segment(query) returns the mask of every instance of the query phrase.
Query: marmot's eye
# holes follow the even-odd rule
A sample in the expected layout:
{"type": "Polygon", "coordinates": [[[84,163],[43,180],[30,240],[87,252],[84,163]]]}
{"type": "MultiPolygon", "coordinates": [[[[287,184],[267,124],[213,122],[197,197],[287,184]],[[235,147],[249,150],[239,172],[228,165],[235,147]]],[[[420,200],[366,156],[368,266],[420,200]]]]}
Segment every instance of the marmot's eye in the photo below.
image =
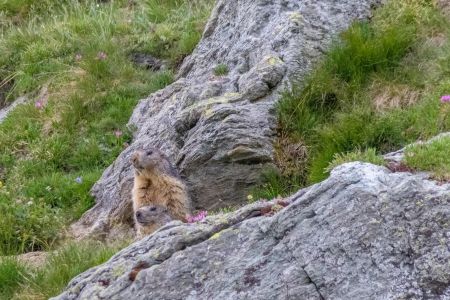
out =
{"type": "Polygon", "coordinates": [[[151,154],[152,156],[153,152],[154,151],[150,150],[145,153],[150,156],[151,154]]]}
{"type": "Polygon", "coordinates": [[[152,207],[151,206],[150,211],[156,211],[156,207],[152,207]]]}

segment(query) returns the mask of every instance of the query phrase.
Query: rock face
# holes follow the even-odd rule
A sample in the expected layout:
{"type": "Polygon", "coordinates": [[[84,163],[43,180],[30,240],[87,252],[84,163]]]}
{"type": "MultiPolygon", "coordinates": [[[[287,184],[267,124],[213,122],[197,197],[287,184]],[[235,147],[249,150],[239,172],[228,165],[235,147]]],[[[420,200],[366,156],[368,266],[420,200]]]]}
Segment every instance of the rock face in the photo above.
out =
{"type": "Polygon", "coordinates": [[[130,125],[137,128],[133,142],[104,173],[92,190],[97,202],[94,208],[85,214],[73,228],[75,235],[101,233],[111,236],[107,231],[129,219],[132,178],[129,157],[134,150],[151,145],[159,148],[171,158],[187,181],[196,208],[209,209],[241,203],[245,200],[249,190],[259,180],[262,170],[273,165],[273,140],[276,134],[276,122],[274,114],[274,105],[279,97],[279,92],[284,90],[294,78],[301,81],[338,33],[348,27],[352,21],[369,17],[373,6],[380,0],[241,0],[218,0],[199,44],[192,55],[186,59],[180,69],[177,82],[139,102],[130,120],[130,125]],[[214,69],[222,64],[227,66],[229,73],[223,76],[214,76],[214,69]]]}
{"type": "Polygon", "coordinates": [[[321,183],[302,190],[277,206],[275,201],[250,205],[230,214],[210,217],[198,224],[170,223],[155,233],[121,251],[105,264],[91,269],[72,280],[64,293],[53,299],[295,299],[450,299],[450,185],[427,180],[423,174],[393,173],[384,167],[356,162],[342,165],[333,170],[330,178],[321,183]]]}

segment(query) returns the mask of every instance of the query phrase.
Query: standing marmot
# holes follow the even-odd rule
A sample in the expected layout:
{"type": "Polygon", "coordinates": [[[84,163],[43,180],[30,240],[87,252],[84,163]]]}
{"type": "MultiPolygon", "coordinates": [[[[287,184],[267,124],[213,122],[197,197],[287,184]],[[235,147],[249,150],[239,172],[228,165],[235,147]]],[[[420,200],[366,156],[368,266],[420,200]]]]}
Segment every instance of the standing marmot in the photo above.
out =
{"type": "Polygon", "coordinates": [[[138,209],[135,213],[135,218],[136,222],[140,227],[140,235],[147,235],[155,231],[159,228],[172,221],[173,219],[166,208],[162,206],[158,205],[147,205],[149,206],[144,206],[138,209]]]}
{"type": "MultiPolygon", "coordinates": [[[[132,156],[131,160],[135,169],[134,184],[132,196],[134,215],[142,206],[155,205],[159,205],[166,208],[171,216],[175,219],[186,221],[186,216],[191,214],[191,204],[188,196],[187,189],[176,170],[169,161],[167,157],[160,151],[154,148],[150,148],[145,151],[136,151],[132,156]]],[[[150,230],[142,230],[141,225],[136,221],[137,232],[139,237],[143,235],[142,231],[148,232],[150,230]]]]}

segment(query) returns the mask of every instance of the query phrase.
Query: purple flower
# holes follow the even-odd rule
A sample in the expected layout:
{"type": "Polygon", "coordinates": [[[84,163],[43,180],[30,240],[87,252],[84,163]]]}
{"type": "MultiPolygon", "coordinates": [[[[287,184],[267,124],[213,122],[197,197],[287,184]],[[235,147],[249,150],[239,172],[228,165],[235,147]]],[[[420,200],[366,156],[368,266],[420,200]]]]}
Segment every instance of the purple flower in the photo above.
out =
{"type": "Polygon", "coordinates": [[[450,95],[446,95],[442,96],[440,100],[442,104],[443,103],[447,103],[450,102],[450,95]]]}
{"type": "Polygon", "coordinates": [[[35,102],[35,107],[40,110],[41,109],[43,109],[44,105],[43,101],[39,100],[35,102]]]}
{"type": "Polygon", "coordinates": [[[123,134],[124,133],[120,130],[116,130],[115,129],[114,134],[116,137],[116,138],[120,138],[123,134]]]}
{"type": "Polygon", "coordinates": [[[78,53],[75,55],[75,61],[80,61],[82,59],[82,55],[78,53]]]}
{"type": "Polygon", "coordinates": [[[201,221],[206,218],[207,214],[207,211],[201,211],[196,215],[192,216],[188,216],[187,218],[187,222],[189,223],[193,223],[201,221]]]}
{"type": "Polygon", "coordinates": [[[97,57],[97,59],[101,60],[105,60],[107,58],[107,54],[105,52],[101,51],[102,52],[98,52],[97,57]]]}
{"type": "Polygon", "coordinates": [[[82,177],[78,177],[75,179],[75,183],[76,181],[79,185],[80,184],[83,182],[82,177]]]}

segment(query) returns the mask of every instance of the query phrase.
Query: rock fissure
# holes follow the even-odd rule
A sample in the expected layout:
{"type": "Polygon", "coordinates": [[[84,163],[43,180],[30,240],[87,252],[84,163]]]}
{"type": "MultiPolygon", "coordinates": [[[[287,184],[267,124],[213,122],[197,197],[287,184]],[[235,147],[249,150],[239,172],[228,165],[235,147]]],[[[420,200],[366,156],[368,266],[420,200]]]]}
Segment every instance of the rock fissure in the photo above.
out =
{"type": "Polygon", "coordinates": [[[306,275],[306,276],[309,281],[315,288],[315,289],[317,292],[320,298],[320,300],[325,300],[325,297],[322,295],[318,286],[308,273],[305,268],[305,266],[302,266],[302,269],[306,275]]]}

